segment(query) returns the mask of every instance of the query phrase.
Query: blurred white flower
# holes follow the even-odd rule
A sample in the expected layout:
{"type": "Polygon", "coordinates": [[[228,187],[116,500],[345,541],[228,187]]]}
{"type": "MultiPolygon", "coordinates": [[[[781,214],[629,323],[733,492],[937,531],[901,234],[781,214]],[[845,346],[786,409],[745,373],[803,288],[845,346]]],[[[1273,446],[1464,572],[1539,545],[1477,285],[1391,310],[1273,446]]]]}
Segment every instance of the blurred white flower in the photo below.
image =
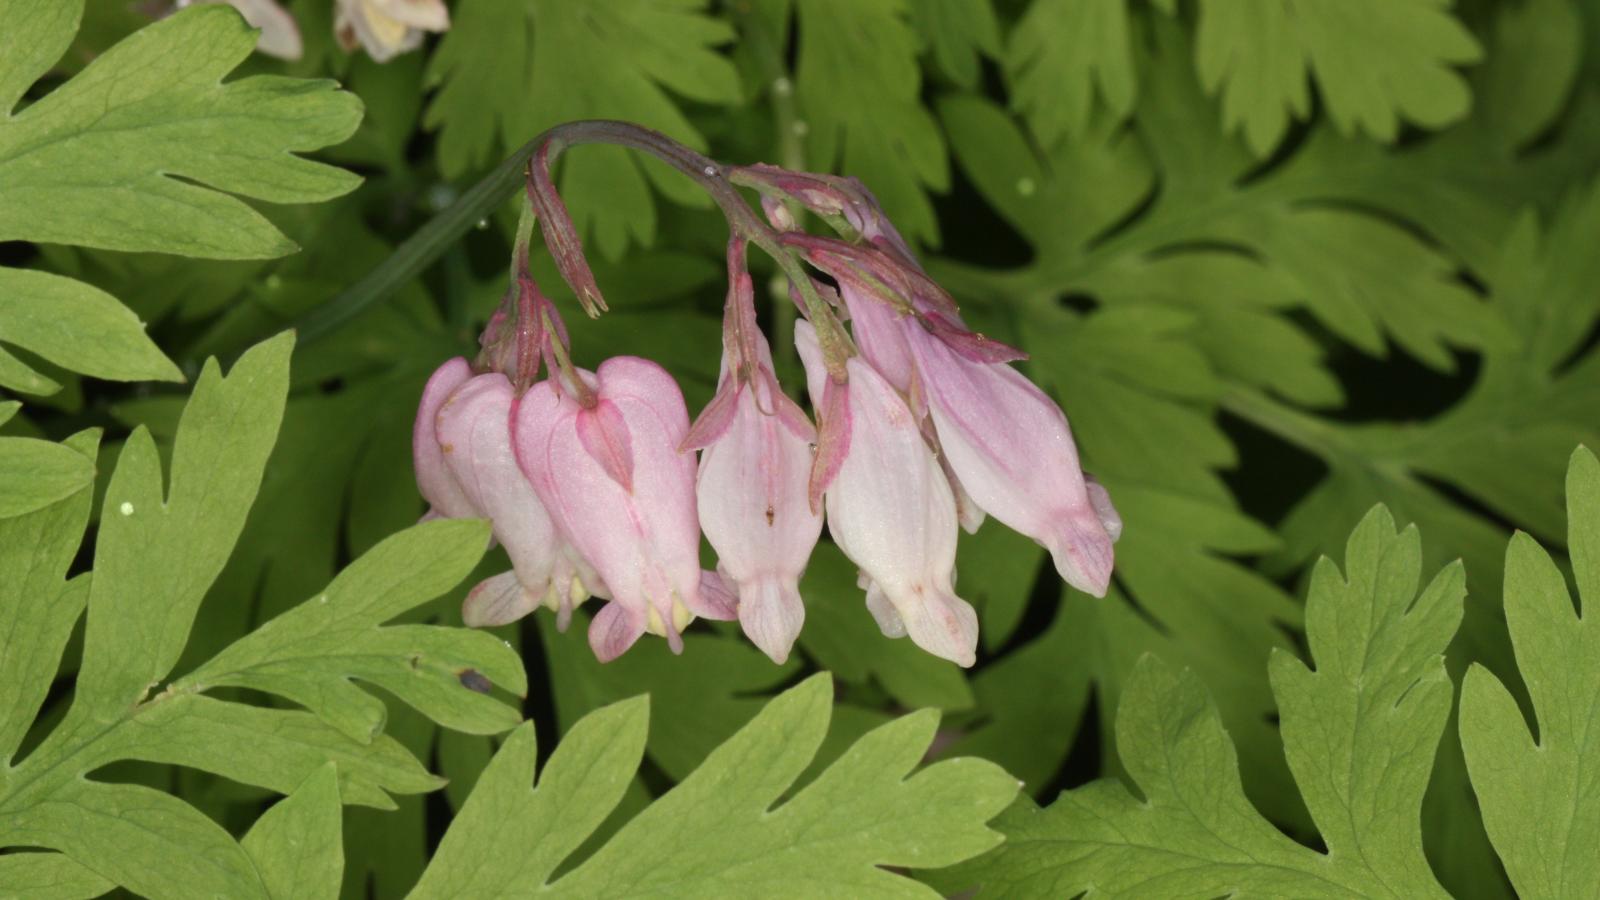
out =
{"type": "Polygon", "coordinates": [[[185,7],[210,3],[226,3],[238,10],[250,25],[260,30],[257,46],[258,51],[273,57],[292,61],[300,59],[303,49],[300,33],[295,21],[275,0],[177,0],[176,7],[180,9],[185,7]]]}
{"type": "Polygon", "coordinates": [[[442,0],[336,0],[335,33],[342,47],[348,51],[360,46],[377,62],[385,62],[400,54],[416,49],[421,44],[424,32],[444,32],[450,27],[449,13],[442,0]]]}

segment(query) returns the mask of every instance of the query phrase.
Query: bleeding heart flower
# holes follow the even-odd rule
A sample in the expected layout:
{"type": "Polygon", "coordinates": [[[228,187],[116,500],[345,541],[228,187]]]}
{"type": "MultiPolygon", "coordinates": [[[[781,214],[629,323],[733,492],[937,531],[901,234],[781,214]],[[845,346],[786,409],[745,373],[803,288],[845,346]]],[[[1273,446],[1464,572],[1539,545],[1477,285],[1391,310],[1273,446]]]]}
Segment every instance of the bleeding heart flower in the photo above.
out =
{"type": "Polygon", "coordinates": [[[770,351],[764,337],[754,337],[758,366],[749,382],[730,371],[725,354],[718,395],[692,431],[688,447],[702,446],[697,489],[700,525],[719,558],[718,574],[738,595],[738,618],[747,636],[777,663],[785,662],[804,621],[804,610],[797,584],[821,532],[822,516],[808,504],[807,489],[816,431],[798,406],[781,392],[771,370],[770,351]]]}
{"type": "Polygon", "coordinates": [[[551,379],[536,384],[518,400],[511,419],[517,461],[556,524],[606,584],[612,598],[590,624],[589,641],[599,660],[610,661],[631,646],[646,630],[666,637],[673,652],[682,652],[681,631],[695,615],[729,619],[734,612],[700,591],[699,532],[695,495],[696,465],[693,452],[680,449],[689,429],[686,407],[675,381],[658,365],[636,357],[617,357],[603,363],[595,373],[575,371],[593,393],[593,405],[586,407],[551,379]]]}
{"type": "Polygon", "coordinates": [[[1004,524],[1037,540],[1051,552],[1058,572],[1067,583],[1094,596],[1105,596],[1113,565],[1111,521],[1120,533],[1120,521],[1102,487],[1091,498],[1065,414],[1043,391],[1007,364],[981,361],[908,317],[905,329],[938,438],[950,468],[976,504],[1004,524]]]}
{"type": "MultiPolygon", "coordinates": [[[[968,667],[975,662],[978,623],[974,609],[955,594],[952,587],[958,531],[957,507],[949,483],[929,448],[909,406],[884,377],[860,357],[851,357],[846,364],[848,382],[841,405],[848,419],[848,447],[825,493],[829,532],[846,555],[859,566],[866,581],[868,606],[886,636],[905,635],[930,652],[968,667]]],[[[830,381],[815,334],[808,322],[796,323],[796,341],[814,401],[839,388],[830,381]]]]}
{"type": "Polygon", "coordinates": [[[510,623],[543,605],[556,612],[558,628],[565,631],[573,608],[589,596],[591,589],[603,593],[596,576],[564,540],[516,462],[511,443],[510,418],[515,395],[509,379],[497,372],[471,377],[452,392],[435,414],[435,433],[447,468],[476,514],[490,519],[495,538],[505,547],[514,571],[492,577],[473,588],[463,605],[463,618],[469,626],[488,626],[510,623]]]}

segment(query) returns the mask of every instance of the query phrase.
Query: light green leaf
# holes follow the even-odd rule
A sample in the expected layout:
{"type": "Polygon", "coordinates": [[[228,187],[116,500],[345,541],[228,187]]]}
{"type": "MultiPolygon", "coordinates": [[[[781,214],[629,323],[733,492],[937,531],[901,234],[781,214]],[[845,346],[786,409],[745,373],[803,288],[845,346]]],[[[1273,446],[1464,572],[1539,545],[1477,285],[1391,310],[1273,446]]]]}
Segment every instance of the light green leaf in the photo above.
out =
{"type": "Polygon", "coordinates": [[[1146,896],[1445,897],[1422,851],[1421,806],[1438,741],[1450,711],[1452,689],[1441,657],[1460,620],[1464,590],[1460,564],[1447,567],[1418,595],[1421,541],[1414,527],[1396,535],[1391,517],[1381,508],[1371,512],[1349,538],[1344,576],[1326,559],[1316,567],[1306,610],[1313,670],[1284,650],[1274,653],[1270,668],[1289,764],[1328,850],[1321,854],[1291,840],[1258,813],[1244,797],[1233,744],[1199,679],[1145,656],[1123,690],[1115,731],[1122,758],[1140,797],[1112,779],[1067,792],[1043,812],[1024,802],[998,821],[1008,840],[997,852],[936,880],[949,889],[979,884],[1004,896],[1057,897],[1088,891],[1146,896]]]}
{"type": "Polygon", "coordinates": [[[415,526],[380,543],[341,572],[325,591],[258,628],[173,685],[174,692],[221,685],[247,687],[278,694],[304,706],[344,734],[366,744],[381,731],[386,713],[382,701],[351,683],[352,677],[382,687],[444,726],[475,733],[499,733],[521,721],[520,711],[480,691],[485,680],[519,695],[527,693],[526,676],[519,658],[502,642],[486,632],[429,625],[382,625],[387,621],[456,586],[472,569],[489,543],[488,523],[478,520],[440,520],[415,526]]]}
{"type": "Polygon", "coordinates": [[[92,871],[139,894],[155,897],[186,896],[267,898],[266,891],[250,859],[227,832],[189,805],[167,793],[143,786],[95,782],[73,777],[60,783],[46,799],[13,812],[0,801],[0,843],[56,849],[92,871]]]}
{"type": "Polygon", "coordinates": [[[293,337],[287,332],[246,352],[225,378],[216,362],[208,362],[186,407],[172,453],[170,489],[163,489],[161,459],[147,430],[138,429],[129,437],[108,487],[95,554],[95,576],[74,713],[97,721],[119,718],[169,673],[186,643],[198,606],[230,555],[255,496],[282,417],[293,337]]]}
{"type": "MultiPolygon", "coordinates": [[[[155,251],[214,258],[259,258],[283,255],[295,248],[274,226],[231,193],[276,203],[316,202],[348,193],[359,181],[354,175],[292,155],[343,141],[360,120],[360,102],[331,83],[258,75],[226,84],[221,79],[254,49],[256,38],[237,13],[225,6],[207,5],[184,11],[142,29],[96,59],[76,77],[0,124],[0,239],[66,243],[110,249],[155,251]]],[[[0,13],[7,29],[37,3],[13,0],[0,13]]],[[[19,79],[10,56],[0,66],[0,85],[19,79]]]]}
{"type": "Polygon", "coordinates": [[[492,759],[441,842],[434,859],[411,896],[415,898],[491,896],[517,891],[533,894],[616,806],[632,781],[643,754],[649,719],[647,694],[603,707],[580,719],[559,742],[536,780],[537,745],[533,723],[526,723],[513,732],[492,759]]]}
{"type": "Polygon", "coordinates": [[[956,84],[969,89],[977,86],[980,73],[980,55],[995,59],[1002,52],[999,28],[991,0],[914,0],[910,8],[911,15],[941,70],[956,84]]]}
{"type": "MultiPolygon", "coordinates": [[[[1600,798],[1593,789],[1593,773],[1600,764],[1600,734],[1594,733],[1595,706],[1600,695],[1600,641],[1590,617],[1575,610],[1563,573],[1532,537],[1518,532],[1506,553],[1505,612],[1520,672],[1531,698],[1537,728],[1536,737],[1512,693],[1487,669],[1476,663],[1466,675],[1461,699],[1460,730],[1467,763],[1488,833],[1519,896],[1528,900],[1594,895],[1600,872],[1594,849],[1600,839],[1600,798]]],[[[1573,453],[1567,478],[1570,550],[1579,596],[1586,604],[1600,597],[1600,461],[1585,447],[1573,453]]]]}
{"type": "Polygon", "coordinates": [[[1338,3],[1296,3],[1291,0],[1202,0],[1196,46],[1196,66],[1208,93],[1222,93],[1224,127],[1241,128],[1257,156],[1269,155],[1287,129],[1290,116],[1303,119],[1309,111],[1308,74],[1313,72],[1330,117],[1342,133],[1361,131],[1388,143],[1396,140],[1402,120],[1428,128],[1439,128],[1465,117],[1472,100],[1465,80],[1451,67],[1479,60],[1482,52],[1469,31],[1449,13],[1450,0],[1348,0],[1338,3]]]}
{"type": "Polygon", "coordinates": [[[341,835],[341,809],[339,783],[334,764],[329,763],[320,767],[286,798],[280,801],[259,818],[240,844],[256,866],[269,897],[311,900],[333,900],[338,897],[344,862],[341,835]]]}
{"type": "Polygon", "coordinates": [[[745,640],[693,633],[686,635],[683,655],[672,655],[663,641],[642,642],[611,663],[598,664],[584,636],[589,619],[580,611],[565,634],[558,632],[549,616],[536,617],[540,638],[550,664],[552,689],[559,723],[567,729],[597,708],[646,691],[651,694],[649,753],[652,761],[675,780],[685,777],[720,743],[733,734],[761,710],[767,694],[795,676],[801,665],[796,654],[783,666],[777,666],[745,640]]]}
{"type": "Polygon", "coordinates": [[[1486,65],[1474,72],[1475,104],[1484,134],[1514,154],[1540,135],[1562,113],[1584,55],[1583,16],[1573,0],[1530,0],[1521,4],[1498,5],[1495,9],[1496,20],[1486,55],[1486,65]]]}
{"type": "Polygon", "coordinates": [[[0,856],[0,900],[88,900],[111,891],[116,885],[61,853],[33,852],[18,852],[0,856]]]}
{"type": "Polygon", "coordinates": [[[1129,12],[1126,0],[1035,0],[1010,34],[1006,57],[1013,107],[1027,117],[1037,137],[1047,146],[1056,144],[1063,136],[1084,134],[1098,97],[1113,120],[1123,119],[1131,112],[1138,91],[1129,12]]]}
{"type": "Polygon", "coordinates": [[[49,273],[0,267],[0,340],[27,350],[61,367],[97,378],[126,381],[150,380],[183,381],[182,374],[145,333],[142,321],[112,296],[85,283],[49,273]]]}
{"type": "Polygon", "coordinates": [[[1017,783],[992,763],[969,759],[945,761],[907,778],[922,758],[938,721],[928,710],[900,718],[871,732],[790,799],[772,808],[811,761],[827,730],[832,693],[828,676],[819,674],[773,700],[758,716],[714,752],[692,774],[639,814],[590,858],[550,884],[552,871],[622,796],[642,747],[646,710],[638,700],[605,709],[578,726],[552,757],[531,797],[526,796],[535,761],[533,734],[526,726],[501,750],[452,827],[414,897],[550,894],[573,896],[651,895],[690,897],[758,894],[804,885],[807,894],[861,897],[934,896],[925,888],[880,866],[941,866],[960,861],[995,845],[998,837],[983,825],[1015,795],[1017,783]],[[579,828],[553,829],[575,818],[579,828]]]}
{"type": "MultiPolygon", "coordinates": [[[[91,511],[92,491],[83,490],[56,503],[22,516],[0,519],[0,634],[27,635],[27,640],[7,641],[6,652],[0,654],[0,765],[7,765],[44,701],[72,630],[89,596],[88,577],[79,577],[69,584],[64,577],[76,553],[91,511]]],[[[79,455],[90,466],[99,443],[100,433],[95,429],[70,438],[60,446],[79,455]]]]}
{"type": "Polygon", "coordinates": [[[393,738],[381,734],[364,745],[304,711],[269,709],[218,700],[197,694],[184,694],[150,705],[112,738],[101,742],[94,754],[109,759],[135,759],[190,767],[220,774],[232,780],[288,794],[331,760],[338,765],[339,792],[348,804],[393,810],[388,792],[408,794],[430,791],[443,786],[443,780],[428,773],[415,758],[393,738]]]}
{"type": "Polygon", "coordinates": [[[23,515],[50,505],[76,494],[93,483],[94,475],[93,459],[67,446],[33,438],[0,437],[0,519],[23,515]]]}
{"type": "Polygon", "coordinates": [[[16,103],[31,84],[44,75],[69,46],[77,30],[84,6],[83,0],[0,0],[0,20],[7,24],[0,32],[0,121],[11,116],[16,103]]]}
{"type": "Polygon", "coordinates": [[[797,4],[799,36],[795,75],[797,99],[806,123],[806,169],[840,171],[866,181],[908,240],[938,243],[938,226],[925,191],[944,191],[950,182],[944,143],[938,127],[919,99],[921,81],[916,34],[905,18],[904,0],[810,0],[797,4]]]}
{"type": "Polygon", "coordinates": [[[521,133],[522,114],[513,99],[518,92],[512,87],[527,84],[532,31],[532,7],[495,0],[461,0],[452,11],[452,26],[429,61],[425,80],[439,87],[421,120],[424,127],[438,133],[437,156],[441,170],[453,178],[487,168],[517,145],[535,136],[521,133]]]}
{"type": "MultiPolygon", "coordinates": [[[[256,492],[284,405],[292,340],[288,334],[246,351],[226,377],[209,361],[180,417],[160,427],[171,432],[170,480],[162,476],[163,456],[142,426],[122,448],[99,527],[95,570],[63,585],[62,576],[76,553],[92,492],[86,489],[35,511],[0,520],[0,629],[27,639],[0,657],[0,847],[47,848],[131,891],[152,896],[269,896],[248,853],[210,817],[174,796],[142,786],[87,780],[123,760],[139,760],[204,769],[247,784],[288,792],[320,771],[330,780],[330,801],[393,808],[389,793],[418,793],[440,785],[398,741],[378,734],[384,704],[347,682],[354,677],[378,684],[436,718],[481,731],[504,730],[520,718],[516,710],[482,694],[485,676],[523,692],[526,678],[513,650],[486,634],[430,626],[377,627],[455,585],[481,555],[489,537],[484,522],[456,521],[419,526],[372,549],[323,592],[217,656],[212,663],[154,693],[184,648],[196,607],[226,560],[256,492]],[[90,608],[77,684],[65,716],[34,726],[42,738],[16,766],[10,760],[49,689],[85,597],[90,608]],[[202,691],[232,686],[275,691],[321,712],[351,713],[332,725],[306,711],[261,708],[203,696],[202,691]]],[[[301,896],[295,873],[260,870],[272,879],[272,896],[301,896]]],[[[313,857],[328,891],[337,891],[339,860],[325,855],[313,857]]],[[[99,434],[87,431],[64,446],[88,460],[99,434]]],[[[282,826],[285,832],[306,833],[309,822],[282,826]]],[[[339,850],[336,829],[326,846],[339,850]]]]}

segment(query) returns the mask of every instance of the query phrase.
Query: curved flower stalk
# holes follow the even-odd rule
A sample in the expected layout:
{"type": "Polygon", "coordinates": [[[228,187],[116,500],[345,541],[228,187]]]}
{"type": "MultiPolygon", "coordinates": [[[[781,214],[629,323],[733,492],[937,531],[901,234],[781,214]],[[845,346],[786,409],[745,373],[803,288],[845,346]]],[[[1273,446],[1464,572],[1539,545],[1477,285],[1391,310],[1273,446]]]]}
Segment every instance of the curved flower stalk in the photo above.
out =
{"type": "Polygon", "coordinates": [[[735,238],[729,249],[730,289],[724,327],[724,347],[718,391],[685,439],[685,449],[702,449],[697,486],[700,525],[719,558],[718,574],[737,595],[737,614],[745,635],[778,664],[785,662],[805,620],[798,583],[822,528],[822,515],[808,503],[808,483],[816,431],[802,410],[782,392],[774,376],[769,346],[756,325],[751,278],[744,268],[744,242],[735,238]]]}
{"type": "MultiPolygon", "coordinates": [[[[966,667],[976,664],[978,617],[953,589],[957,538],[991,516],[1049,548],[1061,578],[1086,593],[1105,595],[1122,523],[1105,489],[1082,472],[1068,420],[1052,399],[1010,365],[1025,355],[968,329],[950,295],[927,275],[868,189],[855,179],[755,166],[727,168],[657,133],[621,122],[589,121],[557,126],[524,149],[525,192],[507,296],[485,331],[475,371],[461,359],[445,364],[424,392],[416,445],[419,487],[437,515],[489,515],[512,556],[515,570],[482,585],[466,609],[470,621],[506,621],[540,603],[556,608],[563,624],[586,588],[610,600],[589,625],[590,646],[601,660],[616,658],[648,630],[682,651],[681,633],[695,617],[738,619],[750,639],[777,662],[786,661],[806,616],[797,585],[825,520],[833,539],[858,567],[867,607],[883,631],[966,667]],[[660,366],[636,357],[616,357],[589,373],[571,364],[566,327],[528,273],[528,247],[535,224],[584,311],[593,318],[608,308],[549,169],[562,151],[580,143],[612,143],[651,153],[705,188],[730,222],[729,282],[718,391],[691,428],[678,386],[660,366]],[[794,330],[816,424],[781,390],[758,321],[744,255],[751,244],[774,258],[803,317],[794,330]],[[699,569],[701,529],[720,558],[715,574],[699,569]],[[798,218],[801,207],[834,228],[835,236],[810,234],[798,218]],[[434,446],[443,435],[470,449],[456,460],[434,446]],[[519,479],[506,473],[506,421],[519,479]],[[762,215],[752,210],[738,187],[759,191],[762,215]]],[[[350,8],[427,7],[425,0],[339,0],[350,8]]]]}
{"type": "Polygon", "coordinates": [[[534,385],[517,402],[511,420],[517,460],[540,499],[580,555],[591,564],[610,592],[610,602],[597,614],[589,629],[590,646],[602,662],[617,657],[647,631],[665,637],[674,652],[682,651],[681,632],[696,615],[731,619],[735,613],[701,591],[698,521],[695,494],[696,462],[693,453],[680,449],[690,426],[681,393],[669,374],[654,362],[634,357],[617,357],[604,362],[595,373],[575,369],[571,380],[586,387],[581,393],[552,378],[534,385]]]}
{"type": "Polygon", "coordinates": [[[1008,365],[1022,353],[967,329],[943,291],[926,279],[898,236],[876,212],[858,212],[853,220],[880,236],[871,246],[855,246],[824,238],[791,235],[788,241],[804,250],[808,260],[834,277],[850,314],[855,343],[872,367],[907,396],[914,414],[924,423],[929,444],[939,456],[961,509],[963,524],[974,531],[984,512],[1048,548],[1062,580],[1096,597],[1105,595],[1113,566],[1113,544],[1122,524],[1102,486],[1092,501],[1065,414],[1043,391],[1008,365]]]}

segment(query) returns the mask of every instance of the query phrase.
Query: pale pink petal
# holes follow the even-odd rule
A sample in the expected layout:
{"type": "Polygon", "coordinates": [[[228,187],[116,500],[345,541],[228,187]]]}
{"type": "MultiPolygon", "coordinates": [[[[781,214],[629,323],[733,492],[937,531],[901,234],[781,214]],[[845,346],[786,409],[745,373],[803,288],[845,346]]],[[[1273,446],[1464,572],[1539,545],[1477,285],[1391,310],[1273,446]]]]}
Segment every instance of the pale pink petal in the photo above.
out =
{"type": "Polygon", "coordinates": [[[541,598],[530,593],[520,582],[513,571],[508,571],[484,580],[472,588],[463,603],[462,613],[465,624],[472,627],[491,627],[503,625],[519,620],[530,613],[540,605],[541,598]]]}
{"type": "Polygon", "coordinates": [[[635,610],[628,609],[618,602],[610,602],[605,605],[591,622],[588,632],[588,639],[592,650],[599,661],[603,663],[609,662],[619,656],[635,643],[645,630],[644,615],[635,610]]]}
{"type": "MultiPolygon", "coordinates": [[[[869,608],[887,634],[903,629],[920,647],[963,665],[973,664],[978,626],[970,607],[952,593],[958,526],[956,503],[949,482],[925,440],[919,422],[896,389],[869,364],[854,356],[848,362],[852,428],[850,449],[826,497],[829,530],[838,546],[861,570],[869,585],[869,608]]],[[[800,354],[813,383],[819,378],[816,352],[800,354]]]]}
{"type": "Polygon", "coordinates": [[[584,449],[624,491],[631,493],[633,489],[633,456],[628,427],[614,403],[602,400],[594,409],[580,411],[576,418],[577,435],[584,449]]]}
{"type": "Polygon", "coordinates": [[[994,364],[1025,360],[1029,356],[1023,351],[974,332],[938,313],[928,313],[923,318],[931,333],[946,344],[951,350],[969,361],[994,364]]]}
{"type": "Polygon", "coordinates": [[[515,393],[505,375],[491,372],[474,377],[459,387],[440,409],[436,417],[436,430],[442,443],[455,449],[445,457],[448,468],[475,508],[490,519],[494,537],[505,547],[515,572],[529,595],[537,600],[550,593],[552,576],[563,547],[553,521],[517,463],[511,443],[510,418],[515,393]]]}
{"type": "Polygon", "coordinates": [[[264,54],[282,59],[293,61],[300,59],[303,53],[302,39],[295,19],[274,0],[194,0],[194,2],[179,2],[178,7],[208,3],[226,3],[238,10],[249,25],[260,30],[256,49],[264,54]]]}
{"type": "Polygon", "coordinates": [[[718,573],[710,570],[702,570],[697,606],[690,607],[690,611],[699,617],[720,621],[732,621],[739,618],[738,597],[718,573]]]}
{"type": "Polygon", "coordinates": [[[851,314],[851,332],[856,344],[862,355],[890,384],[903,393],[909,390],[913,375],[913,364],[904,331],[904,321],[909,319],[896,311],[887,303],[846,282],[841,284],[841,295],[851,314]]]}
{"type": "Polygon", "coordinates": [[[456,389],[472,377],[470,366],[464,358],[457,357],[441,365],[429,379],[423,391],[413,431],[413,458],[419,492],[431,507],[431,511],[445,518],[468,518],[480,515],[445,464],[445,455],[455,449],[441,446],[436,433],[435,422],[438,411],[456,389]]]}
{"type": "Polygon", "coordinates": [[[1085,487],[1089,500],[1110,540],[1114,543],[1119,540],[1123,529],[1123,522],[1111,499],[1107,490],[1102,484],[1091,476],[1085,475],[1085,487]]]}
{"type": "Polygon", "coordinates": [[[783,664],[787,659],[802,628],[805,616],[804,609],[797,583],[792,579],[770,575],[741,582],[738,603],[738,618],[745,633],[753,643],[776,663],[783,664]]]}
{"type": "Polygon", "coordinates": [[[866,606],[884,636],[894,639],[905,637],[907,633],[906,625],[899,613],[880,587],[863,573],[858,578],[858,586],[864,588],[866,595],[866,606]]]}
{"type": "Polygon", "coordinates": [[[908,589],[908,596],[894,603],[911,640],[926,651],[964,667],[971,667],[975,662],[979,623],[974,608],[945,586],[922,583],[908,589]]]}
{"type": "Polygon", "coordinates": [[[732,423],[736,409],[736,403],[741,391],[736,379],[724,377],[715,395],[695,420],[681,446],[682,450],[699,450],[721,438],[732,423]]]}
{"type": "Polygon", "coordinates": [[[1058,572],[1068,584],[1095,597],[1103,597],[1107,591],[1114,563],[1112,541],[1098,515],[1091,509],[1069,509],[1060,511],[1048,524],[1048,529],[1039,540],[1051,554],[1058,572]]]}

